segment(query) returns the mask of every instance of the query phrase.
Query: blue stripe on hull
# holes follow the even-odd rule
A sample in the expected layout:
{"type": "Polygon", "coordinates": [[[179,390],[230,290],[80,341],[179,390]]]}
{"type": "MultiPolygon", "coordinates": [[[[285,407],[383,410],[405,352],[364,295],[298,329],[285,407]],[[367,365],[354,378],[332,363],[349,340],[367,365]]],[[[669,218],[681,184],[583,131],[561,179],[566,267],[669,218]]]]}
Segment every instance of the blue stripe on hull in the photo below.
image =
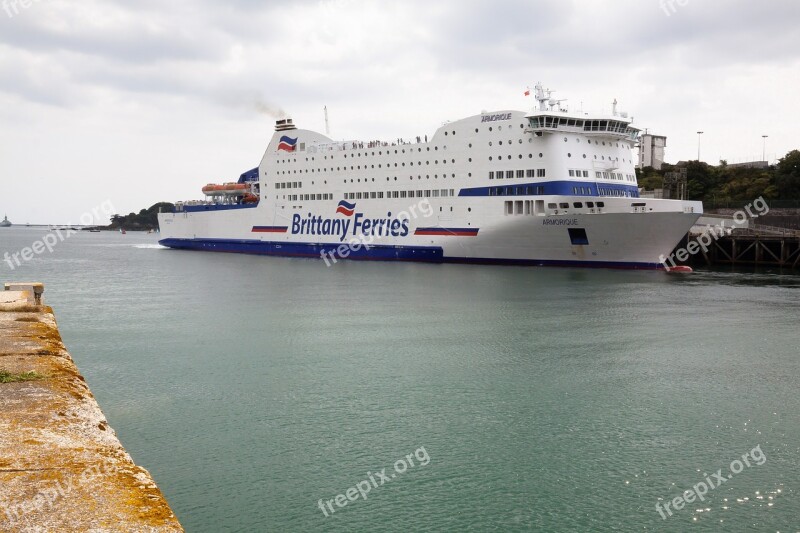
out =
{"type": "MultiPolygon", "coordinates": [[[[158,241],[161,245],[173,248],[195,250],[295,257],[323,258],[323,252],[331,261],[330,254],[338,261],[346,258],[336,250],[343,244],[311,243],[293,243],[269,241],[251,240],[203,239],[179,239],[169,238],[158,241]]],[[[441,247],[421,246],[399,246],[377,245],[361,246],[357,249],[351,248],[345,243],[347,254],[346,259],[367,260],[389,260],[435,262],[439,263],[443,261],[443,251],[441,247]]]]}
{"type": "MultiPolygon", "coordinates": [[[[347,259],[364,260],[409,261],[444,263],[482,264],[501,265],[538,266],[656,270],[663,270],[665,266],[660,263],[586,261],[531,259],[506,259],[490,258],[444,257],[442,247],[422,246],[404,246],[370,245],[369,248],[362,247],[357,250],[350,250],[347,259]]],[[[293,243],[253,240],[205,239],[184,239],[168,238],[158,242],[163,246],[180,249],[293,257],[304,257],[321,259],[323,252],[333,252],[336,260],[343,260],[342,256],[334,252],[338,245],[318,243],[293,243]]]]}
{"type": "Polygon", "coordinates": [[[520,266],[570,267],[577,268],[601,268],[635,270],[664,270],[664,265],[660,263],[625,262],[591,261],[552,260],[536,259],[513,259],[491,258],[446,257],[445,257],[444,262],[451,263],[497,265],[520,266]]]}

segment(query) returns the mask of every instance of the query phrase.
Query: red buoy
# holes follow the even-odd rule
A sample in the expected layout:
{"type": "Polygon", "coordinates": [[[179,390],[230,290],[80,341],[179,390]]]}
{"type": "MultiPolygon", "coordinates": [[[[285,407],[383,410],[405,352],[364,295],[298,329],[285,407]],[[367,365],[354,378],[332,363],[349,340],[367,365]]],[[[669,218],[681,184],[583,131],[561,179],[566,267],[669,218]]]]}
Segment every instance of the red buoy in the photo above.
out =
{"type": "Polygon", "coordinates": [[[676,265],[678,266],[670,267],[665,267],[665,270],[670,273],[690,273],[694,271],[691,267],[683,265],[676,265]]]}

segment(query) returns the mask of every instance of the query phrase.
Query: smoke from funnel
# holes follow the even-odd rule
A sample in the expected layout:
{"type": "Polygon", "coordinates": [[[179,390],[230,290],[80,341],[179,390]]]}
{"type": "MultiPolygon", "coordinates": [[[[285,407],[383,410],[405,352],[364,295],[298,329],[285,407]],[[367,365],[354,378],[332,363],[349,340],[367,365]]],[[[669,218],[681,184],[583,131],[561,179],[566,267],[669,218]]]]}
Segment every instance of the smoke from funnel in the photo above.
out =
{"type": "Polygon", "coordinates": [[[258,90],[227,90],[217,97],[225,104],[230,106],[249,110],[253,110],[262,115],[277,119],[287,118],[288,114],[281,108],[268,102],[258,90]]]}
{"type": "Polygon", "coordinates": [[[278,107],[272,105],[266,102],[258,95],[253,102],[253,106],[257,112],[267,115],[273,118],[280,119],[286,118],[288,116],[286,112],[282,109],[278,107]]]}

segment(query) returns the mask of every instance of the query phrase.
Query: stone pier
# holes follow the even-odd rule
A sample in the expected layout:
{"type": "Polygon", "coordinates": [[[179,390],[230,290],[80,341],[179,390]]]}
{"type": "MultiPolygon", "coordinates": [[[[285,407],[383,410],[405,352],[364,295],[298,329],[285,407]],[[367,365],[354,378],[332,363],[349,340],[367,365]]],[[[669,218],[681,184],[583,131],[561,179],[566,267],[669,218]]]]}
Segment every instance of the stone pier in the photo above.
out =
{"type": "Polygon", "coordinates": [[[43,285],[35,283],[7,283],[0,295],[0,531],[43,532],[59,531],[126,532],[170,532],[183,530],[158,487],[145,469],[135,464],[118,439],[62,342],[52,309],[42,304],[43,285]]]}

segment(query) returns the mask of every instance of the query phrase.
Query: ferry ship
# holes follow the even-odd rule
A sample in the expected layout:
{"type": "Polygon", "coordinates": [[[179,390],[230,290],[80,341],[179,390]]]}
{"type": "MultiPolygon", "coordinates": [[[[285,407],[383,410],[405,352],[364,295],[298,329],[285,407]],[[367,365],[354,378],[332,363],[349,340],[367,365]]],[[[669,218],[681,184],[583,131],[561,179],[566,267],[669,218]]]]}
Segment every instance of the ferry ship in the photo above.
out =
{"type": "Polygon", "coordinates": [[[330,264],[346,259],[508,264],[653,269],[665,269],[664,260],[703,212],[701,202],[639,198],[632,151],[640,133],[626,113],[618,112],[615,99],[610,115],[568,111],[537,83],[534,94],[537,104],[531,112],[504,110],[482,113],[440,126],[431,137],[392,141],[335,141],[318,132],[297,128],[291,119],[280,119],[258,167],[242,174],[236,182],[203,186],[204,201],[178,202],[173,212],[158,214],[163,246],[180,249],[319,258],[330,264]]]}

